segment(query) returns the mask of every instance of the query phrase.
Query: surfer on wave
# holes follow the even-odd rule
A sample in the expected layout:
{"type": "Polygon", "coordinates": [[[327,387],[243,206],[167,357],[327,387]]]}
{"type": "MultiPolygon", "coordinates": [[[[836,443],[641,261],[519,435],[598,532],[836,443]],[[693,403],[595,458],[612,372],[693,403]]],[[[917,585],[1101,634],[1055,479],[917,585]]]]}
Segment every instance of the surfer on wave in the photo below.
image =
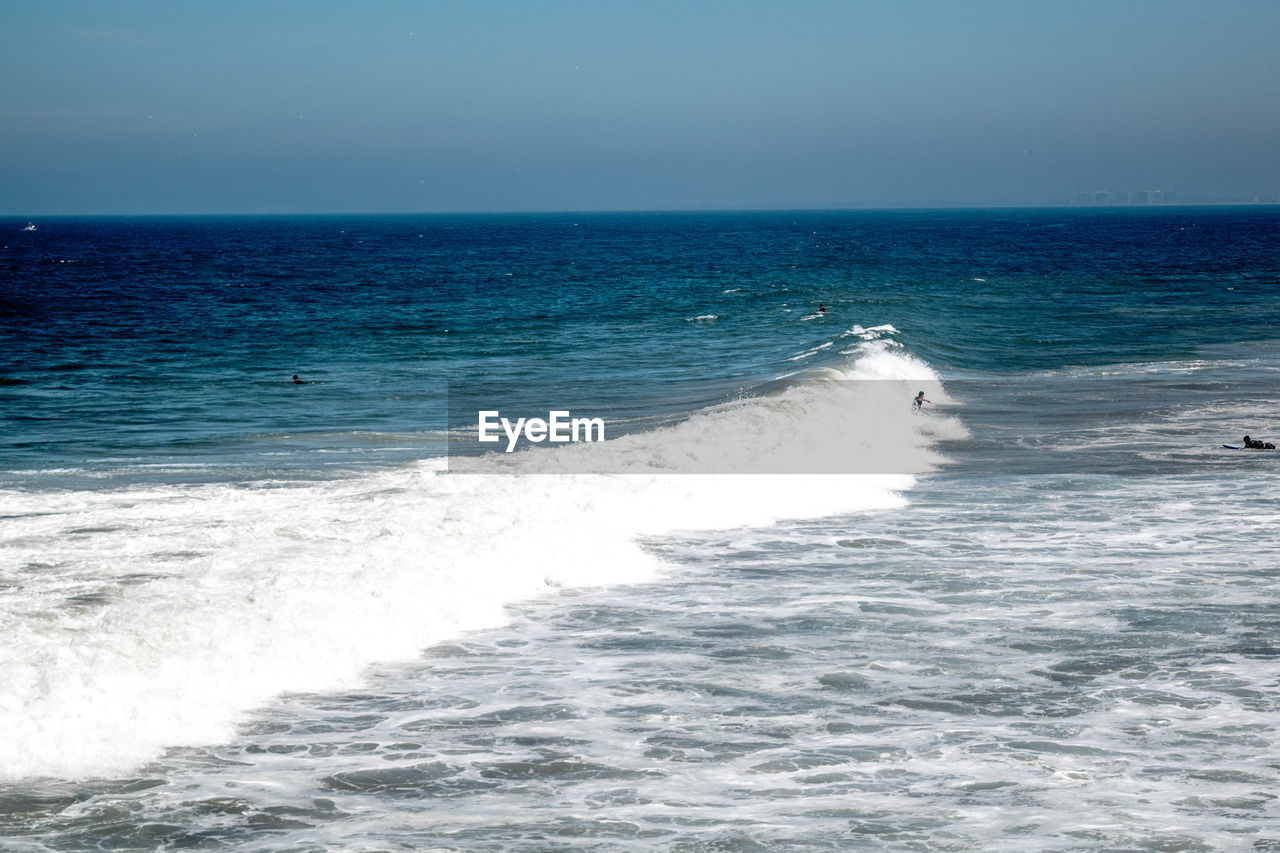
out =
{"type": "Polygon", "coordinates": [[[1254,439],[1247,435],[1243,436],[1243,446],[1248,449],[1274,450],[1276,448],[1274,444],[1269,442],[1263,442],[1262,440],[1254,439]]]}

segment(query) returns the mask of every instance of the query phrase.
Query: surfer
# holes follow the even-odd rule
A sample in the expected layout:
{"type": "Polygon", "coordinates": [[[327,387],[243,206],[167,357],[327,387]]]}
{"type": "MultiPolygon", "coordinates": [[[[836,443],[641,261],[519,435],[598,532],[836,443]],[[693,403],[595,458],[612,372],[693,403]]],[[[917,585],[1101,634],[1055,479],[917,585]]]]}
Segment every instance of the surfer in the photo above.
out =
{"type": "Polygon", "coordinates": [[[818,313],[825,313],[826,311],[825,307],[821,302],[818,309],[818,313]]]}
{"type": "Polygon", "coordinates": [[[295,374],[292,378],[292,383],[296,385],[307,384],[303,382],[305,381],[300,380],[299,376],[295,374]]]}
{"type": "Polygon", "coordinates": [[[924,397],[924,391],[920,391],[913,400],[913,408],[916,410],[920,410],[924,403],[932,403],[924,397]]]}
{"type": "Polygon", "coordinates": [[[1246,434],[1243,438],[1243,446],[1248,449],[1259,449],[1272,450],[1276,449],[1275,444],[1256,439],[1252,439],[1246,434]]]}

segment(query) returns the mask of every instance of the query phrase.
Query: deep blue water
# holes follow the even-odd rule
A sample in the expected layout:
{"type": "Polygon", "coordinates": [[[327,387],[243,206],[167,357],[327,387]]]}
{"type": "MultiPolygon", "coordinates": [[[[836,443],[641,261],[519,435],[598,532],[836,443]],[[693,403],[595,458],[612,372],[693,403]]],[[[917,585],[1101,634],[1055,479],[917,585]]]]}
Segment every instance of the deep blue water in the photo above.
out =
{"type": "Polygon", "coordinates": [[[1274,339],[1280,312],[1275,286],[1280,273],[1280,212],[1269,208],[897,212],[129,219],[52,219],[31,233],[8,221],[0,257],[0,452],[7,468],[67,468],[138,455],[230,462],[261,449],[350,449],[349,434],[359,432],[369,461],[440,451],[424,434],[441,428],[447,387],[519,397],[520,391],[574,383],[622,405],[689,408],[785,372],[786,359],[840,328],[892,323],[908,350],[942,371],[1020,371],[1195,356],[1204,346],[1274,339]],[[809,316],[820,302],[829,310],[814,323],[809,316]],[[394,434],[396,442],[380,441],[366,434],[394,434]],[[294,373],[313,385],[292,387],[294,373]]]}

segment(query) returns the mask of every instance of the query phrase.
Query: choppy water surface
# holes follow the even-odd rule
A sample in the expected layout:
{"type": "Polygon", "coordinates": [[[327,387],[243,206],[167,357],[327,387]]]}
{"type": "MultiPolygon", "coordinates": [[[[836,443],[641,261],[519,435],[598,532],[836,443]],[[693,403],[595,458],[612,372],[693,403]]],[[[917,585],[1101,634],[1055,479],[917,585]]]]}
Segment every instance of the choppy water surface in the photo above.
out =
{"type": "Polygon", "coordinates": [[[80,280],[38,277],[50,256],[10,255],[4,300],[6,457],[0,499],[0,846],[7,850],[888,850],[1195,851],[1280,849],[1279,453],[1224,450],[1246,433],[1275,440],[1280,351],[1269,329],[1280,312],[1275,212],[1163,211],[1136,213],[826,215],[597,220],[594,234],[546,222],[371,223],[358,244],[311,221],[287,233],[303,264],[282,266],[274,287],[326,281],[325,253],[379,299],[348,310],[336,279],[291,306],[259,291],[221,306],[207,286],[261,273],[272,242],[259,229],[222,235],[201,224],[181,257],[132,233],[110,237],[165,263],[146,286],[174,293],[162,335],[118,331],[119,312],[147,316],[143,296],[90,298],[111,264],[80,280]],[[759,438],[837,436],[894,458],[893,476],[644,478],[447,475],[438,463],[443,397],[435,374],[532,399],[541,380],[616,377],[601,396],[668,414],[686,400],[683,424],[639,433],[630,461],[707,453],[710,424],[748,456],[759,438]],[[921,381],[938,400],[921,414],[887,417],[820,393],[831,376],[921,381]],[[290,373],[306,351],[330,355],[317,384],[295,388],[256,375],[261,366],[290,373]],[[580,337],[583,309],[608,303],[602,283],[629,293],[607,334],[580,337]],[[209,400],[164,381],[164,358],[217,379],[209,400]],[[495,329],[481,316],[497,291],[529,298],[495,329]],[[64,347],[34,315],[84,329],[64,347]],[[226,348],[200,346],[197,302],[226,348]],[[279,320],[272,310],[309,312],[314,329],[279,320]],[[517,259],[527,289],[504,280],[517,259]],[[58,281],[75,291],[40,303],[58,281]]]}
{"type": "Polygon", "coordinates": [[[232,746],[175,752],[129,782],[43,783],[8,793],[3,804],[34,849],[146,849],[159,844],[285,850],[362,849],[1109,849],[1164,850],[1268,849],[1279,843],[1275,752],[1280,675],[1276,643],[1276,497],[1244,504],[1237,486],[1193,477],[1159,484],[1042,477],[984,484],[943,476],[923,483],[910,510],[651,544],[678,578],[633,589],[571,593],[519,610],[511,626],[435,647],[417,665],[377,669],[360,691],[292,696],[255,714],[232,746]]]}

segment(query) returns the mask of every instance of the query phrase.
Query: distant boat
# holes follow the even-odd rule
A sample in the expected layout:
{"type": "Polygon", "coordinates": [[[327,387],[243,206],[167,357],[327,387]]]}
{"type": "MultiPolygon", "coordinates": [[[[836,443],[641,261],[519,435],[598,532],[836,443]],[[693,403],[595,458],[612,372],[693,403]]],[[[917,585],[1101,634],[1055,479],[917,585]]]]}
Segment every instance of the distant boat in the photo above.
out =
{"type": "Polygon", "coordinates": [[[22,230],[25,231],[36,231],[37,229],[34,224],[29,222],[22,230]]]}

